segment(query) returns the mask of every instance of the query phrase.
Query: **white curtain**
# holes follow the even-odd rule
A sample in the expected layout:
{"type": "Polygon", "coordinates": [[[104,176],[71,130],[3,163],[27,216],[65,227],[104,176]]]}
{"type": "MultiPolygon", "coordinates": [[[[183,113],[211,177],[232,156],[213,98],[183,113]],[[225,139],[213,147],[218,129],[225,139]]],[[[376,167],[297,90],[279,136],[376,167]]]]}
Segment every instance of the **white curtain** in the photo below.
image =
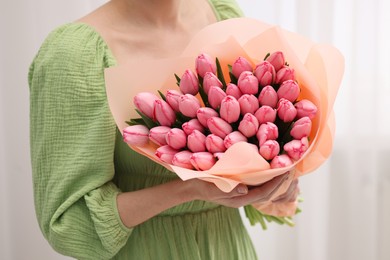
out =
{"type": "MultiPolygon", "coordinates": [[[[387,163],[390,156],[390,117],[388,113],[390,105],[390,35],[389,21],[390,2],[386,0],[369,1],[365,0],[273,0],[237,0],[247,15],[304,35],[315,41],[333,44],[344,54],[346,63],[345,76],[335,104],[337,130],[333,155],[319,170],[301,178],[301,188],[304,201],[300,206],[304,211],[295,218],[296,227],[292,228],[270,223],[268,231],[262,231],[260,226],[251,227],[243,217],[261,259],[272,260],[386,260],[390,258],[390,167],[387,163]]],[[[33,206],[31,173],[29,159],[27,70],[32,59],[46,35],[56,26],[74,20],[102,4],[106,0],[30,1],[15,0],[9,1],[1,0],[0,8],[0,110],[0,259],[68,259],[53,252],[41,235],[36,220],[33,206]]]]}

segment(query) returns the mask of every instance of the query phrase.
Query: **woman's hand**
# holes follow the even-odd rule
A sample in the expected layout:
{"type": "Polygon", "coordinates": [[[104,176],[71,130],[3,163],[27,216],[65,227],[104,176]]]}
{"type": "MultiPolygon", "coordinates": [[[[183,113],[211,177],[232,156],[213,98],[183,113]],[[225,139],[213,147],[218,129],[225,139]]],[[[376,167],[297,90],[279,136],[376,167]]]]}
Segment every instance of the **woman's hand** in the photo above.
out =
{"type": "MultiPolygon", "coordinates": [[[[276,177],[265,183],[259,186],[248,188],[246,185],[240,184],[234,189],[228,193],[223,192],[212,183],[196,179],[188,181],[191,187],[188,189],[193,191],[194,199],[204,200],[230,207],[238,208],[250,204],[264,202],[268,201],[288,177],[288,173],[276,177]]],[[[273,202],[277,203],[281,203],[295,201],[299,192],[298,185],[298,180],[294,180],[291,184],[286,192],[275,199],[273,202]]]]}

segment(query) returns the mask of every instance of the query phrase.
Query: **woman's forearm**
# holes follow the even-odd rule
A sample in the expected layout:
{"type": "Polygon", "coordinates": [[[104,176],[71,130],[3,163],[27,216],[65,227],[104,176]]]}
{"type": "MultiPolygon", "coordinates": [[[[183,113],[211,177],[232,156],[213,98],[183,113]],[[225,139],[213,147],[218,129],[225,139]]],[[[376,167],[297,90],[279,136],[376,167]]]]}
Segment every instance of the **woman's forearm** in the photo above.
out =
{"type": "Polygon", "coordinates": [[[117,196],[117,205],[120,217],[124,225],[128,227],[133,227],[145,221],[167,209],[189,201],[195,199],[188,188],[188,183],[181,180],[176,180],[171,182],[148,188],[132,192],[128,192],[122,193],[117,196]]]}

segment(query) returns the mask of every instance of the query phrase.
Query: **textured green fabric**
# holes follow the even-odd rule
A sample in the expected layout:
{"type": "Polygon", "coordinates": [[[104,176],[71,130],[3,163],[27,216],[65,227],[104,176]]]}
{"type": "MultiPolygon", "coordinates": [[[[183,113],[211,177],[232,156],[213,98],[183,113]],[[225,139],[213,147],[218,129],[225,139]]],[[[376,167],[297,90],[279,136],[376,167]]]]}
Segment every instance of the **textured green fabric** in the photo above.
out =
{"type": "MultiPolygon", "coordinates": [[[[159,184],[178,178],[175,174],[133,151],[123,142],[109,109],[105,89],[103,69],[115,65],[115,61],[106,44],[93,28],[85,24],[77,23],[70,23],[57,28],[47,38],[41,47],[30,68],[29,78],[30,92],[30,119],[31,153],[34,187],[34,197],[38,222],[45,237],[54,249],[63,254],[80,259],[257,259],[251,241],[242,223],[238,210],[202,201],[189,202],[170,209],[147,221],[131,229],[124,226],[119,217],[116,205],[116,197],[119,192],[132,191],[159,184]]],[[[211,1],[219,20],[235,17],[243,15],[233,0],[217,1],[211,1]]]]}

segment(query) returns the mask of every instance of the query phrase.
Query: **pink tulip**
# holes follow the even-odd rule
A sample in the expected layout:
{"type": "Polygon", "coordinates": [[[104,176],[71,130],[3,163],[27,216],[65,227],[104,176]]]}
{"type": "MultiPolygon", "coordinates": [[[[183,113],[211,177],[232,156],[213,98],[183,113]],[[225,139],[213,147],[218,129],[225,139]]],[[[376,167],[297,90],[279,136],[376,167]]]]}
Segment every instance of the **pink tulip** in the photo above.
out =
{"type": "Polygon", "coordinates": [[[178,150],[183,148],[186,147],[187,136],[183,130],[178,128],[172,128],[166,135],[166,140],[167,144],[173,148],[178,150]]]}
{"type": "Polygon", "coordinates": [[[178,152],[174,155],[172,160],[172,164],[176,166],[183,167],[181,168],[193,169],[193,167],[190,161],[192,154],[190,151],[186,150],[178,152]]]}
{"type": "Polygon", "coordinates": [[[179,111],[184,115],[191,118],[195,118],[197,113],[197,111],[200,107],[201,106],[199,100],[194,96],[190,94],[185,94],[181,96],[179,102],[179,111]]]}
{"type": "Polygon", "coordinates": [[[161,160],[164,162],[169,163],[167,164],[172,164],[172,161],[175,154],[179,152],[180,151],[173,148],[168,145],[164,145],[156,149],[155,155],[161,160]]]}
{"type": "Polygon", "coordinates": [[[261,91],[258,98],[260,105],[265,105],[269,106],[273,108],[277,108],[276,107],[278,100],[277,92],[275,90],[272,86],[265,86],[261,91]]]}
{"type": "Polygon", "coordinates": [[[298,83],[293,80],[287,80],[282,83],[277,92],[278,97],[279,99],[284,98],[292,102],[294,102],[298,97],[300,93],[300,88],[298,84],[298,83]]]}
{"type": "Polygon", "coordinates": [[[262,157],[266,160],[271,160],[280,153],[280,146],[278,142],[274,140],[268,140],[264,142],[262,146],[260,146],[259,152],[262,157]]]}
{"type": "Polygon", "coordinates": [[[297,118],[301,118],[306,116],[312,119],[316,116],[317,110],[317,109],[316,105],[311,102],[311,101],[304,99],[295,104],[295,108],[297,109],[297,118]]]}
{"type": "Polygon", "coordinates": [[[208,96],[209,91],[212,86],[214,86],[222,88],[223,84],[222,83],[215,74],[211,73],[212,72],[207,72],[204,77],[203,82],[203,87],[204,91],[208,96]]]}
{"type": "Polygon", "coordinates": [[[290,80],[295,80],[295,73],[294,69],[293,69],[289,67],[283,67],[276,73],[276,77],[275,82],[276,84],[280,84],[285,81],[290,80]]]}
{"type": "Polygon", "coordinates": [[[241,74],[241,73],[245,71],[250,71],[251,73],[253,69],[252,66],[248,60],[243,57],[240,57],[233,63],[232,68],[232,74],[238,79],[241,74]]]}
{"type": "Polygon", "coordinates": [[[208,101],[211,107],[215,109],[219,108],[221,104],[221,101],[226,97],[226,93],[219,87],[215,86],[211,86],[208,93],[208,101]]]}
{"type": "Polygon", "coordinates": [[[179,86],[182,93],[184,94],[188,94],[195,95],[198,93],[199,89],[199,82],[197,77],[193,71],[187,69],[182,76],[179,86]]]}
{"type": "Polygon", "coordinates": [[[154,116],[159,123],[164,126],[172,126],[173,124],[176,120],[176,116],[174,111],[168,103],[163,100],[159,99],[154,101],[155,105],[154,106],[154,116]]]}
{"type": "Polygon", "coordinates": [[[204,54],[200,54],[196,59],[195,64],[197,73],[203,78],[207,72],[210,72],[214,74],[216,73],[216,64],[212,57],[207,54],[203,53],[204,54]]]}
{"type": "Polygon", "coordinates": [[[255,136],[259,128],[259,123],[257,119],[254,115],[250,113],[246,113],[243,118],[239,124],[238,130],[245,136],[249,138],[250,137],[255,136]]]}
{"type": "Polygon", "coordinates": [[[247,142],[247,138],[240,132],[238,131],[234,131],[227,135],[224,139],[224,144],[227,149],[231,147],[234,144],[238,142],[247,142]]]}
{"type": "Polygon", "coordinates": [[[227,86],[226,90],[226,94],[234,97],[237,99],[239,99],[242,95],[242,93],[238,87],[238,86],[232,83],[228,83],[227,86]]]}
{"type": "Polygon", "coordinates": [[[283,98],[279,100],[277,111],[278,115],[278,117],[284,122],[290,122],[294,120],[297,114],[297,110],[294,106],[289,100],[283,98]]]}
{"type": "Polygon", "coordinates": [[[207,107],[202,107],[197,110],[197,118],[201,124],[205,127],[207,127],[207,122],[209,118],[213,117],[217,117],[218,115],[218,114],[214,109],[207,107]]]}
{"type": "Polygon", "coordinates": [[[243,94],[238,100],[240,107],[240,111],[241,115],[246,115],[244,114],[249,113],[254,114],[259,108],[259,102],[257,98],[253,95],[247,94],[243,94]]]}
{"type": "Polygon", "coordinates": [[[193,153],[190,159],[191,164],[199,171],[202,171],[210,169],[216,162],[216,160],[212,153],[206,152],[196,152],[198,153],[193,153]]]}
{"type": "Polygon", "coordinates": [[[166,102],[171,106],[174,111],[178,112],[179,110],[179,102],[180,98],[182,95],[182,93],[176,90],[168,90],[165,96],[166,96],[166,102]]]}
{"type": "Polygon", "coordinates": [[[232,126],[227,122],[221,118],[217,117],[212,117],[207,121],[207,125],[211,133],[216,135],[222,138],[225,138],[226,136],[227,135],[233,131],[232,126]]]}
{"type": "Polygon", "coordinates": [[[192,119],[182,124],[182,128],[184,132],[188,135],[189,135],[195,130],[197,130],[203,133],[204,133],[205,130],[203,126],[199,121],[198,119],[192,119]]]}
{"type": "Polygon", "coordinates": [[[267,57],[266,61],[270,62],[273,66],[275,69],[275,71],[277,71],[282,68],[285,64],[285,60],[283,52],[279,51],[272,53],[271,55],[267,57]]]}
{"type": "Polygon", "coordinates": [[[166,135],[171,129],[170,127],[164,126],[157,126],[152,128],[151,128],[149,132],[149,138],[151,141],[159,146],[162,146],[167,144],[166,139],[166,135]]]}
{"type": "Polygon", "coordinates": [[[254,74],[257,78],[259,82],[260,86],[264,86],[271,85],[273,82],[275,78],[276,74],[275,70],[271,63],[267,61],[264,61],[262,62],[256,66],[254,74]]]}
{"type": "Polygon", "coordinates": [[[289,142],[284,145],[284,150],[288,155],[288,156],[294,160],[299,160],[307,150],[309,146],[308,140],[307,137],[304,137],[300,140],[293,140],[289,142]]]}
{"type": "Polygon", "coordinates": [[[273,158],[270,164],[270,165],[272,169],[277,168],[281,168],[289,166],[293,164],[293,162],[289,156],[285,154],[281,154],[283,155],[278,155],[273,158]]]}
{"type": "Polygon", "coordinates": [[[267,140],[276,140],[278,137],[278,128],[274,123],[268,122],[264,124],[262,124],[260,125],[259,129],[256,134],[256,136],[259,142],[259,146],[261,147],[267,140]]]}
{"type": "Polygon", "coordinates": [[[138,146],[142,146],[147,144],[149,139],[149,130],[146,126],[142,125],[134,125],[126,127],[123,131],[123,138],[125,142],[129,144],[138,146]]]}
{"type": "Polygon", "coordinates": [[[309,117],[306,116],[299,119],[295,122],[294,123],[292,128],[290,132],[290,135],[295,139],[299,139],[299,140],[310,135],[311,130],[312,126],[312,122],[309,117]]]}
{"type": "Polygon", "coordinates": [[[226,148],[224,144],[224,140],[220,137],[216,135],[212,134],[211,134],[207,136],[205,141],[206,149],[211,153],[218,153],[223,152],[227,149],[226,148]]]}
{"type": "Polygon", "coordinates": [[[261,124],[268,122],[274,122],[276,118],[276,109],[273,108],[269,106],[264,105],[258,109],[254,114],[257,119],[258,119],[260,125],[261,124]]]}
{"type": "Polygon", "coordinates": [[[187,145],[190,151],[195,152],[202,152],[206,151],[206,147],[205,143],[206,137],[204,134],[197,130],[194,130],[187,138],[187,145]]]}
{"type": "Polygon", "coordinates": [[[227,96],[221,101],[220,114],[221,118],[230,123],[236,122],[239,118],[240,114],[240,105],[238,101],[232,96],[227,96]]]}
{"type": "Polygon", "coordinates": [[[240,76],[238,79],[238,83],[237,84],[239,88],[243,94],[257,94],[259,89],[259,84],[258,79],[254,76],[252,72],[246,71],[244,71],[240,76]]]}
{"type": "Polygon", "coordinates": [[[153,120],[155,120],[154,113],[154,107],[155,101],[160,99],[159,97],[154,94],[147,92],[140,92],[133,98],[133,102],[137,109],[148,117],[152,119],[153,120]]]}

